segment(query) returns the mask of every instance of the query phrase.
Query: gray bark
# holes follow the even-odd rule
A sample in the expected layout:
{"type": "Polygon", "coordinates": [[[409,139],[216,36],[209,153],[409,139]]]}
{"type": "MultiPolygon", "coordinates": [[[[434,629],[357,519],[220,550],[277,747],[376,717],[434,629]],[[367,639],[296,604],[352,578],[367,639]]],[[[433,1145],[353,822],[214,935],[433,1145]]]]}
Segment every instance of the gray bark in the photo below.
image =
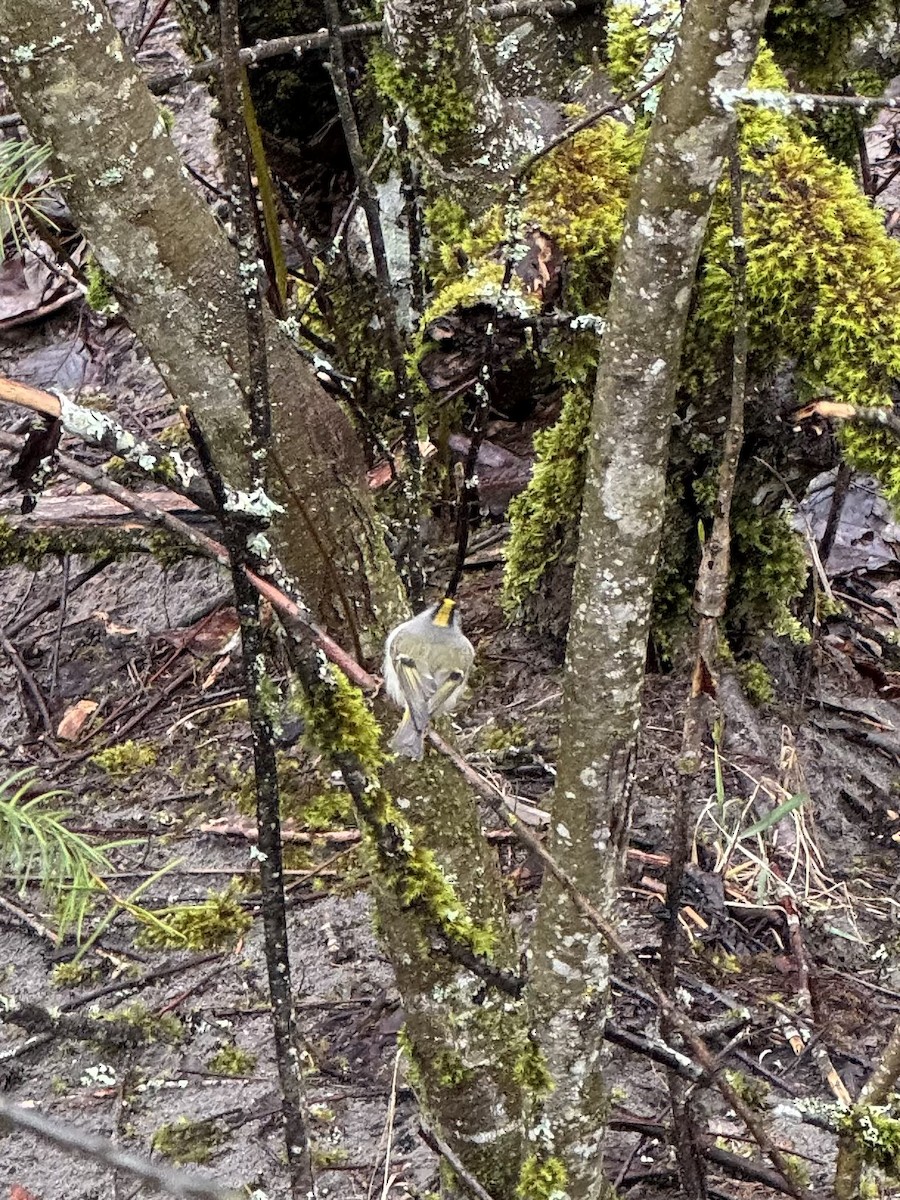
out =
{"type": "MultiPolygon", "coordinates": [[[[603,914],[611,911],[618,865],[629,825],[629,795],[638,726],[653,582],[662,526],[666,468],[677,377],[692,285],[708,215],[735,119],[716,100],[719,89],[743,86],[753,61],[768,0],[689,0],[676,50],[632,195],[610,296],[595,393],[564,683],[562,735],[549,848],[603,914]]],[[[557,1085],[546,1103],[545,1152],[561,1158],[568,1172],[570,1197],[598,1196],[605,1096],[602,1075],[602,1032],[609,977],[607,953],[598,935],[584,926],[553,880],[547,880],[531,950],[536,1027],[557,1085]]]]}
{"type": "Polygon", "coordinates": [[[471,0],[386,0],[384,14],[385,43],[395,58],[404,83],[402,100],[419,132],[415,148],[423,154],[434,177],[449,182],[465,207],[474,208],[491,198],[490,183],[506,178],[522,156],[542,145],[547,127],[557,121],[556,111],[548,104],[504,96],[487,66],[476,39],[471,0]]]}

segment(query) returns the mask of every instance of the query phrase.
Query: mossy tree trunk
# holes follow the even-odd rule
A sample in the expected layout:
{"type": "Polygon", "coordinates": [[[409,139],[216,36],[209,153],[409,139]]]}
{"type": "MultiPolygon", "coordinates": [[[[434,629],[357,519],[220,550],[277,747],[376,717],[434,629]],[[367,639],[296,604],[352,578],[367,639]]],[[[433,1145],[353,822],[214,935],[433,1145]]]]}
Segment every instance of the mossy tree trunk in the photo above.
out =
{"type": "MultiPolygon", "coordinates": [[[[386,0],[384,14],[385,46],[389,54],[376,74],[380,89],[409,113],[418,152],[424,157],[434,185],[449,188],[466,209],[475,210],[493,198],[490,184],[505,180],[520,158],[543,143],[548,123],[556,122],[558,112],[551,106],[503,93],[479,48],[471,0],[386,0]]],[[[533,91],[541,90],[537,79],[533,91]]]]}
{"type": "MultiPolygon", "coordinates": [[[[680,358],[694,276],[712,200],[735,119],[717,100],[720,90],[743,86],[753,62],[768,0],[689,0],[675,53],[631,198],[610,295],[595,392],[564,681],[562,733],[549,848],[600,910],[609,913],[614,900],[617,865],[627,837],[630,793],[646,655],[654,574],[663,523],[666,470],[680,358]]],[[[599,1196],[605,1090],[602,1077],[603,1019],[609,980],[608,953],[597,935],[580,921],[553,879],[545,883],[531,951],[532,988],[536,1027],[557,1087],[546,1101],[547,1152],[563,1160],[570,1197],[599,1196]]]]}

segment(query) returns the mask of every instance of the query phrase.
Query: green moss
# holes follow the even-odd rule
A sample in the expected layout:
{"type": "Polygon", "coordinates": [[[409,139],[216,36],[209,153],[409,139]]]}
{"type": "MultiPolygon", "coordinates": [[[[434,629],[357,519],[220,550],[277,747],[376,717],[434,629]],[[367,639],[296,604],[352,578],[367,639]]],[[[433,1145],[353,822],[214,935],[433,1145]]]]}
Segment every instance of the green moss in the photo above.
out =
{"type": "Polygon", "coordinates": [[[527,745],[530,740],[528,732],[524,725],[514,722],[506,726],[496,723],[488,725],[482,730],[479,736],[479,746],[486,751],[500,754],[527,745]]]}
{"type": "Polygon", "coordinates": [[[234,1045],[220,1047],[218,1051],[209,1061],[207,1065],[210,1072],[215,1075],[229,1077],[250,1075],[255,1070],[258,1059],[256,1054],[244,1050],[234,1045]]]}
{"type": "Polygon", "coordinates": [[[447,1088],[451,1088],[463,1085],[472,1080],[475,1072],[464,1064],[459,1054],[450,1050],[443,1050],[436,1054],[433,1065],[433,1069],[441,1085],[447,1088]]]}
{"type": "Polygon", "coordinates": [[[120,310],[120,306],[113,292],[111,279],[94,258],[90,256],[85,271],[87,286],[85,299],[90,308],[98,313],[111,316],[117,314],[120,310]]]}
{"type": "MultiPolygon", "coordinates": [[[[745,179],[744,210],[748,259],[748,301],[754,369],[762,372],[790,359],[796,367],[802,397],[825,393],[861,406],[888,403],[892,380],[900,376],[900,326],[895,313],[900,287],[900,251],[846,169],[832,161],[795,118],[763,108],[744,110],[741,120],[741,150],[745,179]]],[[[503,602],[507,614],[518,611],[537,590],[549,567],[572,558],[582,489],[595,348],[574,342],[555,350],[559,376],[568,382],[559,424],[536,439],[537,461],[529,488],[513,502],[503,602]]],[[[607,160],[611,145],[598,140],[574,145],[554,188],[544,179],[545,200],[529,195],[526,210],[562,243],[572,265],[576,293],[567,307],[601,312],[634,160],[630,152],[607,160]]],[[[800,544],[778,515],[751,512],[736,517],[734,611],[728,615],[732,628],[771,628],[795,636],[804,636],[790,612],[790,600],[802,589],[805,567],[800,544]]],[[[727,388],[732,324],[733,253],[727,180],[722,182],[714,202],[682,372],[682,400],[697,405],[727,388]]],[[[689,611],[691,567],[697,552],[695,528],[683,525],[668,540],[655,591],[654,624],[666,653],[689,611]]],[[[900,466],[895,444],[881,429],[852,425],[841,434],[848,459],[860,469],[875,472],[893,503],[900,501],[900,466]]],[[[750,80],[753,87],[784,90],[785,81],[770,51],[762,50],[750,80]]],[[[714,493],[715,463],[705,467],[693,493],[701,511],[714,493]]],[[[676,483],[669,515],[678,525],[685,508],[676,483]]],[[[628,138],[621,129],[609,138],[628,138]]]]}
{"type": "Polygon", "coordinates": [[[45,556],[54,550],[53,538],[46,534],[23,534],[13,528],[6,519],[0,517],[0,568],[21,564],[34,571],[39,569],[45,556]]]}
{"type": "Polygon", "coordinates": [[[889,1098],[890,1104],[883,1106],[854,1105],[846,1114],[837,1117],[838,1132],[852,1140],[856,1149],[865,1162],[875,1165],[894,1178],[900,1176],[900,1119],[897,1114],[898,1097],[894,1094],[889,1098]]]}
{"type": "Polygon", "coordinates": [[[884,21],[890,22],[895,15],[894,0],[846,0],[825,4],[817,0],[779,0],[769,8],[766,26],[766,36],[781,63],[790,68],[800,69],[805,85],[813,90],[832,91],[848,76],[848,54],[855,40],[884,21]]]}
{"type": "Polygon", "coordinates": [[[379,45],[369,54],[369,67],[373,74],[377,91],[384,97],[413,114],[419,126],[419,135],[425,148],[437,155],[445,154],[450,142],[470,128],[475,117],[473,102],[459,90],[455,76],[458,65],[454,61],[461,51],[454,38],[435,38],[428,48],[429,82],[403,74],[394,54],[379,45]]]}
{"type": "Polygon", "coordinates": [[[147,540],[147,547],[151,555],[163,569],[168,569],[192,554],[192,547],[187,541],[164,529],[157,528],[150,531],[147,540]]]}
{"type": "Polygon", "coordinates": [[[531,1155],[523,1163],[516,1192],[517,1200],[565,1200],[567,1185],[567,1174],[564,1163],[558,1158],[531,1155]]]}
{"type": "Polygon", "coordinates": [[[735,1070],[727,1070],[726,1075],[728,1082],[737,1094],[753,1109],[760,1112],[765,1111],[771,1090],[770,1086],[766,1081],[735,1070]]]}
{"type": "Polygon", "coordinates": [[[626,2],[613,4],[608,10],[607,25],[607,70],[612,82],[621,93],[632,85],[647,55],[649,47],[649,33],[641,18],[643,11],[638,5],[626,2]]]}
{"type": "Polygon", "coordinates": [[[160,1042],[176,1045],[184,1040],[184,1026],[177,1016],[172,1013],[160,1015],[140,1002],[134,1002],[102,1013],[98,1019],[132,1027],[140,1035],[141,1040],[148,1043],[160,1042]]]}
{"type": "Polygon", "coordinates": [[[405,908],[414,909],[419,913],[425,926],[431,925],[448,939],[466,946],[477,955],[487,957],[494,951],[496,932],[473,921],[432,851],[417,844],[414,830],[387,792],[373,781],[358,804],[358,816],[363,836],[363,851],[372,863],[373,872],[381,885],[405,908]]]}
{"type": "Polygon", "coordinates": [[[88,760],[114,778],[125,779],[138,772],[154,768],[157,762],[158,752],[156,748],[146,743],[140,744],[132,740],[98,751],[88,760]]]}
{"type": "Polygon", "coordinates": [[[181,449],[187,447],[190,443],[190,437],[186,424],[179,418],[162,429],[156,439],[159,444],[169,449],[181,449]]]}
{"type": "Polygon", "coordinates": [[[349,1156],[346,1148],[335,1146],[327,1146],[316,1143],[311,1147],[311,1155],[313,1166],[321,1170],[326,1170],[330,1167],[339,1166],[347,1162],[349,1156]]]}
{"type": "Polygon", "coordinates": [[[514,1077],[522,1086],[532,1101],[538,1099],[552,1091],[555,1085],[544,1054],[538,1045],[529,1037],[525,1037],[520,1051],[516,1058],[513,1068],[514,1077]]]}
{"type": "Polygon", "coordinates": [[[83,961],[76,962],[72,961],[58,963],[53,969],[51,976],[54,986],[61,988],[71,988],[95,982],[100,978],[100,969],[97,965],[91,966],[83,961]]]}
{"type": "Polygon", "coordinates": [[[221,1123],[213,1119],[193,1121],[182,1115],[174,1122],[162,1125],[154,1134],[151,1142],[153,1150],[176,1164],[203,1164],[208,1162],[217,1148],[225,1141],[228,1135],[221,1123]]]}
{"type": "Polygon", "coordinates": [[[791,528],[788,516],[781,512],[766,514],[745,507],[734,515],[732,544],[734,561],[741,564],[740,573],[733,573],[727,622],[730,629],[745,633],[766,629],[799,642],[807,642],[810,635],[791,612],[790,602],[803,593],[809,569],[801,537],[791,528]]]}
{"type": "Polygon", "coordinates": [[[749,660],[738,664],[736,669],[742,687],[747,697],[754,706],[763,707],[773,703],[775,696],[774,684],[770,672],[757,660],[749,660]]]}
{"type": "Polygon", "coordinates": [[[506,614],[512,617],[537,590],[542,578],[564,553],[572,554],[572,514],[580,512],[585,475],[584,449],[590,413],[590,401],[585,388],[566,391],[561,416],[554,426],[535,435],[534,442],[536,457],[532,477],[528,487],[512,501],[508,511],[511,531],[507,549],[501,603],[506,614]]]}
{"type": "Polygon", "coordinates": [[[173,906],[152,912],[153,921],[143,920],[143,927],[137,939],[139,945],[150,947],[201,950],[214,950],[232,948],[247,931],[252,923],[252,918],[240,903],[238,885],[233,881],[223,892],[209,892],[206,900],[199,905],[173,906]]]}
{"type": "Polygon", "coordinates": [[[303,714],[306,725],[305,738],[319,749],[330,754],[348,754],[353,756],[367,773],[376,774],[388,759],[381,745],[381,731],[360,689],[351,684],[344,674],[332,664],[328,664],[324,681],[313,701],[305,700],[303,704],[303,714]]]}
{"type": "Polygon", "coordinates": [[[841,440],[847,458],[858,470],[872,474],[878,479],[885,497],[896,513],[900,515],[900,455],[896,436],[881,428],[868,425],[847,423],[841,429],[841,440]]]}

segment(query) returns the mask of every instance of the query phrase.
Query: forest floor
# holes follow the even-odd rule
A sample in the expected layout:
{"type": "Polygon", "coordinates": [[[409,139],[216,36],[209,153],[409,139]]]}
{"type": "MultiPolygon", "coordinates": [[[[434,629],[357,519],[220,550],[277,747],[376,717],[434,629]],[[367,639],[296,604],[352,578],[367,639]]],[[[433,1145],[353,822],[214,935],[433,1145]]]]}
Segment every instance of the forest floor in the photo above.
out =
{"type": "MultiPolygon", "coordinates": [[[[76,952],[70,937],[58,946],[36,890],[0,895],[1,991],[20,1007],[16,1023],[0,1025],[0,1083],[8,1097],[145,1151],[203,1163],[194,1169],[231,1184],[253,1184],[275,1198],[286,1194],[252,844],[249,735],[241,702],[235,618],[220,571],[190,558],[166,569],[144,554],[113,563],[82,588],[70,589],[87,560],[71,562],[65,608],[31,619],[15,640],[28,673],[45,698],[53,726],[43,731],[22,678],[7,679],[4,772],[32,767],[37,790],[63,788],[73,827],[100,843],[127,842],[111,852],[110,892],[155,910],[199,903],[240,879],[237,903],[252,923],[219,949],[174,950],[136,944],[134,922],[121,915],[82,959],[82,975],[63,983],[57,968],[76,952]],[[56,723],[86,698],[98,703],[74,741],[58,737],[56,723]],[[84,1015],[124,1018],[132,1027],[103,1038],[84,1015]],[[66,1016],[50,1028],[42,1014],[59,1010],[66,1016]],[[221,1055],[235,1046],[250,1057],[221,1055]]],[[[879,642],[834,621],[820,638],[805,698],[796,689],[808,651],[771,649],[767,663],[779,681],[775,703],[754,710],[735,687],[726,687],[727,730],[694,784],[692,815],[696,848],[681,912],[680,995],[696,1019],[716,1025],[711,1041],[728,1065],[785,1105],[800,1095],[834,1099],[823,1050],[852,1094],[867,1077],[900,1011],[897,774],[900,728],[896,681],[872,652],[879,642]],[[777,804],[799,794],[808,798],[761,839],[736,837],[777,804]],[[796,904],[801,923],[792,935],[785,896],[796,904]]],[[[435,1158],[419,1137],[419,1118],[401,1069],[391,1096],[401,1012],[389,968],[372,932],[365,875],[338,788],[323,788],[312,754],[288,727],[280,753],[286,795],[291,951],[322,1195],[358,1198],[381,1194],[386,1172],[390,1197],[422,1196],[435,1186],[435,1158]],[[391,1127],[390,1160],[384,1158],[384,1134],[391,1127]]],[[[502,622],[497,603],[501,568],[483,563],[468,579],[460,601],[479,656],[472,700],[456,720],[458,742],[473,764],[511,794],[539,807],[549,805],[559,721],[560,673],[554,648],[502,622]]],[[[618,918],[628,942],[648,965],[656,960],[687,676],[677,671],[648,677],[631,843],[618,918]]],[[[617,1124],[608,1165],[624,1196],[666,1195],[673,1164],[653,1127],[667,1118],[664,1068],[618,1045],[610,1047],[617,1124]]],[[[133,1195],[133,1184],[92,1163],[77,1163],[20,1133],[0,1138],[0,1176],[44,1200],[133,1195]]],[[[18,567],[3,572],[0,628],[7,628],[39,601],[64,596],[62,567],[50,560],[34,575],[18,567]]],[[[540,877],[538,865],[484,812],[524,936],[540,877]]],[[[805,1160],[814,1186],[825,1187],[834,1137],[782,1114],[775,1122],[779,1144],[805,1160]]],[[[657,1012],[619,963],[612,992],[614,1030],[653,1039],[657,1012]]],[[[851,586],[877,590],[878,627],[900,622],[900,584],[856,575],[851,586]]],[[[711,1132],[736,1154],[750,1153],[739,1124],[714,1102],[707,1105],[711,1132]]],[[[718,1194],[733,1197],[773,1194],[762,1184],[722,1177],[718,1194]]]]}

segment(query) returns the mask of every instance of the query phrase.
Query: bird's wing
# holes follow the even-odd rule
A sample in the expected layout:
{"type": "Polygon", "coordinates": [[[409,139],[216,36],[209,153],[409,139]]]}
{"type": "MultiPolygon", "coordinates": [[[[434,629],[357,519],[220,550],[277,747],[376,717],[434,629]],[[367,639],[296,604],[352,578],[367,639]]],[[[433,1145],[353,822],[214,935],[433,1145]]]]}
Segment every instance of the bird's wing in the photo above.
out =
{"type": "Polygon", "coordinates": [[[427,725],[431,706],[430,699],[434,692],[434,680],[429,676],[422,676],[412,658],[397,652],[393,660],[399,683],[408,707],[411,721],[418,732],[423,732],[427,725]]]}
{"type": "Polygon", "coordinates": [[[428,710],[430,714],[441,714],[464,682],[465,676],[464,672],[460,670],[448,671],[437,687],[432,693],[428,701],[428,710]]]}

